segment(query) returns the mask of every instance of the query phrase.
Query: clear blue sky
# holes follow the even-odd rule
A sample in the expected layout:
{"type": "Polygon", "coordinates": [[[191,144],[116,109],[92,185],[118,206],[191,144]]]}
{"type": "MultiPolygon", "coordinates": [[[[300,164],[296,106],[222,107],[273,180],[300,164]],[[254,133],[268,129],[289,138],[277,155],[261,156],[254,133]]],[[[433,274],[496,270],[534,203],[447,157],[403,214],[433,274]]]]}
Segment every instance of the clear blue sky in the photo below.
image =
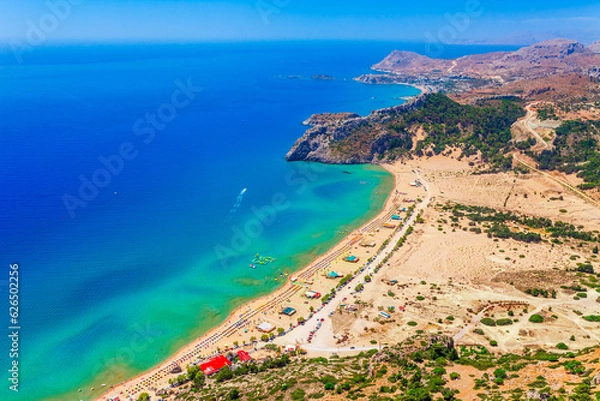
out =
{"type": "Polygon", "coordinates": [[[479,0],[442,1],[438,0],[404,1],[400,0],[338,1],[316,0],[241,0],[237,1],[179,0],[1,0],[0,5],[0,41],[25,40],[32,26],[45,28],[46,42],[81,41],[87,42],[108,41],[186,41],[308,39],[374,39],[420,41],[440,37],[447,41],[514,40],[519,37],[567,36],[580,40],[600,39],[600,3],[596,0],[580,0],[576,2],[547,0],[493,1],[479,0]],[[72,3],[68,16],[52,20],[51,4],[68,4],[72,3]],[[454,25],[448,15],[465,12],[469,8],[474,9],[467,24],[454,25]]]}

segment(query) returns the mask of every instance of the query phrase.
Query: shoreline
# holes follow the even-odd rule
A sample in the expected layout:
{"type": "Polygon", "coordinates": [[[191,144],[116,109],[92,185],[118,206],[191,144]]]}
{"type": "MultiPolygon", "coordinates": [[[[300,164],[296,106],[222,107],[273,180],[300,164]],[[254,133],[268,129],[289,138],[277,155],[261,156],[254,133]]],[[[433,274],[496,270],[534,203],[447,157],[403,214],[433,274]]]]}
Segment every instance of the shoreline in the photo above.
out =
{"type": "MultiPolygon", "coordinates": [[[[181,366],[183,373],[188,364],[222,352],[218,351],[206,354],[201,351],[207,352],[222,345],[222,341],[230,337],[222,334],[232,332],[232,323],[237,316],[244,317],[233,324],[243,320],[244,324],[236,327],[248,329],[253,325],[249,318],[255,317],[262,311],[266,317],[267,310],[272,311],[285,298],[291,298],[306,287],[292,284],[291,277],[309,278],[316,274],[323,262],[330,261],[332,255],[343,253],[348,246],[358,243],[357,237],[362,235],[369,227],[373,227],[377,222],[381,223],[396,205],[398,197],[398,177],[388,164],[377,164],[393,177],[393,185],[378,213],[372,218],[361,224],[321,254],[299,269],[290,274],[285,282],[278,288],[264,295],[248,300],[237,307],[219,324],[209,329],[203,334],[182,347],[160,363],[131,378],[110,387],[103,393],[93,399],[97,401],[105,401],[116,396],[137,396],[140,392],[147,391],[152,392],[151,388],[153,384],[165,378],[176,365],[181,366]],[[248,317],[248,311],[255,312],[248,317]]],[[[237,347],[226,347],[232,350],[243,349],[253,344],[244,344],[237,347]]],[[[177,376],[171,373],[170,377],[177,376]]]]}

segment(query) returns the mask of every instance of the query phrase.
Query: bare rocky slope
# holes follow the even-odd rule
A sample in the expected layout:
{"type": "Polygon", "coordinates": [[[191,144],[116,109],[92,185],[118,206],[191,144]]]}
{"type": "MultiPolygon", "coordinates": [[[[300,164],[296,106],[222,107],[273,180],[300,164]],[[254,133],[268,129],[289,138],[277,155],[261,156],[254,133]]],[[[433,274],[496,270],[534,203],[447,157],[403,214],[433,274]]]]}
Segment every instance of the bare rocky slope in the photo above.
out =
{"type": "Polygon", "coordinates": [[[409,76],[461,76],[484,79],[496,79],[505,81],[517,79],[531,79],[555,74],[574,73],[588,74],[589,70],[600,66],[599,42],[587,47],[576,41],[565,39],[553,39],[522,48],[513,52],[496,52],[465,56],[453,60],[445,59],[436,59],[406,51],[394,51],[379,63],[373,66],[374,70],[409,76]]]}

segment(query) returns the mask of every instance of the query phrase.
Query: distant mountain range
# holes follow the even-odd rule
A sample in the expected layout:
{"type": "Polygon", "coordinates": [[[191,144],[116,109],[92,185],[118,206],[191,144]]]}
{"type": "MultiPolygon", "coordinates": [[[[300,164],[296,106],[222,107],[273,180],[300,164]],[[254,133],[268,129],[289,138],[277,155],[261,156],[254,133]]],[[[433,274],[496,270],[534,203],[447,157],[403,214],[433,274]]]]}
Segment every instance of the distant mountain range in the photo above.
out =
{"type": "Polygon", "coordinates": [[[365,117],[349,114],[313,115],[305,124],[312,126],[296,142],[286,156],[289,161],[303,160],[345,164],[360,163],[376,163],[393,160],[409,155],[443,151],[447,145],[460,146],[467,155],[479,153],[482,160],[497,170],[510,168],[511,160],[503,155],[515,149],[511,143],[510,126],[525,114],[522,107],[524,102],[545,101],[580,104],[584,98],[587,103],[600,101],[600,40],[588,46],[576,41],[565,39],[553,39],[521,48],[515,51],[470,55],[454,59],[438,59],[407,51],[394,51],[372,68],[386,74],[369,74],[356,78],[362,83],[410,83],[423,88],[426,93],[403,105],[376,111],[365,117]],[[450,97],[428,91],[450,93],[450,97]]]}
{"type": "Polygon", "coordinates": [[[394,51],[379,63],[374,65],[372,69],[395,74],[409,76],[445,77],[456,76],[484,79],[494,79],[502,81],[507,81],[515,79],[532,79],[556,74],[569,73],[576,73],[597,76],[597,72],[600,65],[600,40],[587,47],[579,42],[567,39],[553,39],[524,47],[514,52],[496,52],[466,56],[455,59],[442,59],[432,58],[409,51],[394,51]]]}

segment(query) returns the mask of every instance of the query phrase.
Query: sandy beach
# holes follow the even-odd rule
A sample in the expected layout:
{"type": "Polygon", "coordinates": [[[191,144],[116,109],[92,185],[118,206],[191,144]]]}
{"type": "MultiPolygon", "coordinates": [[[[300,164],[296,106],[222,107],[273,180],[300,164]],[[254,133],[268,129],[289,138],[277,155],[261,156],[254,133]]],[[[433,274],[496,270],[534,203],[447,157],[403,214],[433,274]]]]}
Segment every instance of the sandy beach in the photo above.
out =
{"type": "Polygon", "coordinates": [[[323,307],[320,299],[308,299],[305,295],[308,290],[314,291],[324,295],[329,293],[337,284],[340,278],[349,274],[356,274],[377,252],[384,242],[397,233],[402,225],[402,221],[390,219],[395,214],[405,216],[407,208],[426,193],[423,188],[409,185],[418,177],[415,171],[404,165],[398,164],[382,166],[394,176],[395,185],[384,206],[383,210],[373,219],[349,234],[329,251],[295,273],[289,276],[286,283],[273,293],[251,301],[238,308],[221,324],[181,349],[170,358],[154,368],[124,382],[117,384],[109,383],[110,389],[95,400],[107,400],[118,395],[121,399],[136,398],[140,393],[145,392],[152,394],[169,386],[168,380],[180,374],[171,372],[178,367],[184,372],[188,365],[229,350],[243,349],[249,351],[256,358],[261,358],[261,349],[266,343],[260,341],[261,333],[255,327],[263,321],[286,331],[284,335],[277,337],[278,341],[290,341],[296,327],[308,327],[309,323],[304,326],[298,324],[298,318],[308,319],[323,307]],[[290,317],[281,314],[282,309],[289,306],[295,309],[296,313],[290,317]],[[335,280],[327,277],[330,272],[338,273],[339,277],[335,280]],[[356,262],[346,262],[347,256],[356,256],[356,262]]]}
{"type": "MultiPolygon", "coordinates": [[[[241,306],[223,323],[185,347],[159,366],[118,385],[97,399],[102,401],[118,395],[121,400],[134,399],[143,391],[153,395],[169,387],[169,379],[178,376],[171,371],[178,365],[184,372],[188,365],[217,354],[244,349],[257,360],[269,355],[257,326],[265,322],[276,328],[272,342],[279,346],[299,346],[311,356],[355,353],[400,341],[418,330],[449,335],[459,343],[479,343],[480,339],[471,331],[486,314],[507,315],[505,304],[510,304],[522,315],[527,307],[539,312],[552,306],[561,317],[555,331],[537,330],[525,319],[514,325],[509,333],[493,332],[499,343],[498,348],[508,352],[518,351],[524,344],[550,346],[571,335],[577,336],[579,346],[591,346],[597,337],[591,325],[577,322],[573,309],[592,313],[596,304],[593,297],[575,301],[569,291],[559,294],[556,300],[532,297],[521,291],[537,278],[526,275],[535,273],[533,260],[544,260],[548,263],[540,271],[549,281],[556,266],[574,264],[569,246],[552,250],[552,244],[532,246],[510,240],[504,246],[484,236],[461,230],[454,230],[440,206],[447,201],[471,203],[502,209],[506,208],[539,216],[552,216],[558,207],[568,208],[571,212],[565,219],[575,224],[583,224],[590,229],[597,228],[597,208],[543,175],[537,174],[517,177],[513,174],[502,173],[485,176],[475,175],[467,160],[459,161],[451,157],[438,156],[425,160],[421,159],[384,166],[395,177],[395,185],[382,210],[375,218],[351,233],[329,251],[289,277],[286,283],[277,291],[241,306]],[[327,295],[347,275],[353,276],[352,282],[337,290],[335,299],[328,303],[305,297],[308,290],[327,295]],[[414,227],[414,233],[399,251],[393,253],[392,248],[409,227],[414,227]],[[381,319],[379,314],[392,306],[391,319],[381,319]],[[297,311],[292,317],[280,313],[287,306],[297,311]],[[354,255],[359,261],[353,264],[344,259],[354,255]],[[413,204],[415,210],[408,219],[406,212],[413,204]],[[347,310],[344,305],[357,305],[359,310],[347,310]],[[364,290],[356,291],[357,283],[364,283],[364,290]],[[297,324],[300,317],[307,319],[304,325],[297,324]],[[402,222],[391,218],[394,213],[402,218],[402,222]],[[331,272],[337,273],[337,278],[328,278],[331,272]],[[416,179],[423,185],[414,186],[416,179]]],[[[564,273],[556,276],[556,286],[565,279],[564,273]]],[[[579,252],[592,253],[589,248],[579,252]]]]}

